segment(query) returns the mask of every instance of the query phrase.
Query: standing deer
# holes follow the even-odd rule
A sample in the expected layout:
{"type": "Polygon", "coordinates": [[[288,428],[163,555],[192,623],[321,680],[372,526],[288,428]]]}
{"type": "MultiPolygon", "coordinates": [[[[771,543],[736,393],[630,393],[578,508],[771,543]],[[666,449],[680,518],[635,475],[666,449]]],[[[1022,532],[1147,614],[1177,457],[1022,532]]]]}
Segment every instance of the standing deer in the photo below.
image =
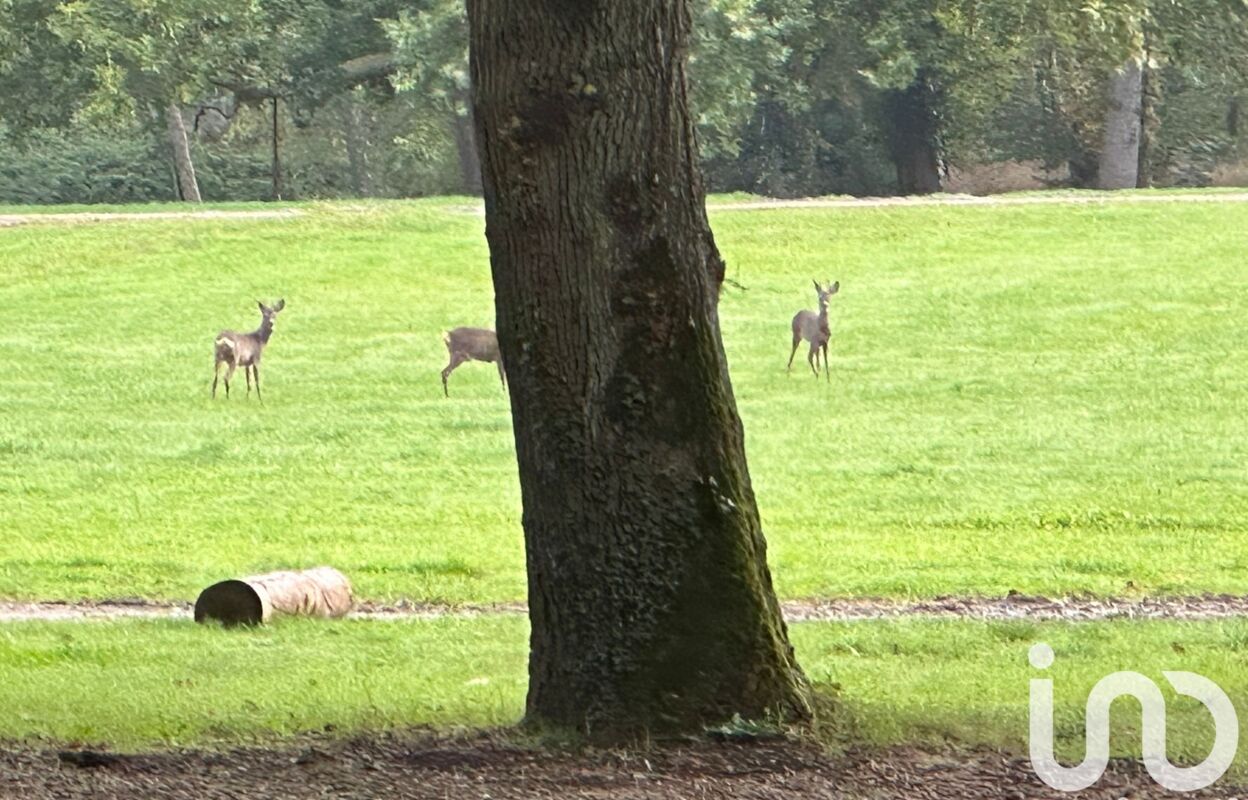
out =
{"type": "Polygon", "coordinates": [[[459,366],[466,361],[472,360],[496,363],[500,379],[505,389],[506,385],[504,368],[495,332],[489,329],[469,327],[458,327],[445,334],[443,338],[449,353],[450,361],[447,367],[441,372],[444,393],[448,398],[447,380],[450,374],[459,366]]]}
{"type": "Polygon", "coordinates": [[[227,365],[224,382],[227,399],[229,397],[230,381],[237,367],[243,366],[247,380],[248,395],[251,389],[251,379],[254,374],[257,397],[262,402],[258,372],[258,366],[262,353],[272,334],[276,315],[285,307],[284,299],[280,299],[272,308],[257,300],[262,316],[262,321],[259,328],[249,333],[241,333],[230,330],[223,330],[216,336],[215,344],[214,380],[212,386],[212,397],[215,397],[220,368],[223,363],[227,365]]]}
{"type": "Polygon", "coordinates": [[[828,317],[828,299],[839,291],[839,281],[830,284],[825,291],[815,280],[814,285],[818,295],[819,313],[808,310],[799,311],[792,319],[792,350],[786,371],[791,371],[792,362],[798,346],[803,339],[810,342],[808,361],[817,379],[819,373],[818,362],[818,352],[822,350],[825,375],[830,379],[827,350],[830,333],[828,317]]]}

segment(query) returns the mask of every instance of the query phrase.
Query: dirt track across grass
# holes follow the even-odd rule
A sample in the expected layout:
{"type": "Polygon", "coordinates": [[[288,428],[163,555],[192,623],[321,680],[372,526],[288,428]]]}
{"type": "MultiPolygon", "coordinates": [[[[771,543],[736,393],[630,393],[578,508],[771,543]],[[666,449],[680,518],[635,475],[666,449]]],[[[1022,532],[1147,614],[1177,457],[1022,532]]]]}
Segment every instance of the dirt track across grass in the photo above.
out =
{"type": "MultiPolygon", "coordinates": [[[[1013,594],[1002,598],[948,597],[910,602],[884,599],[811,599],[784,601],[781,608],[789,622],[870,620],[908,617],[985,620],[1088,621],[1119,619],[1167,619],[1200,620],[1248,617],[1248,596],[1208,594],[1194,597],[1128,598],[1051,598],[1013,594]]],[[[94,602],[36,602],[0,601],[0,623],[30,620],[55,621],[80,621],[137,618],[190,618],[192,609],[191,603],[157,603],[138,599],[94,602]]],[[[357,604],[351,618],[383,620],[426,619],[450,616],[468,617],[499,614],[527,614],[524,603],[473,604],[455,605],[407,602],[380,604],[366,601],[357,604]]]]}
{"type": "Polygon", "coordinates": [[[1003,206],[1069,204],[1080,205],[1118,203],[1156,203],[1179,202],[1216,203],[1248,203],[1248,192],[1198,193],[1142,193],[1086,192],[1074,193],[1056,192],[1051,194],[987,195],[944,194],[896,197],[848,197],[783,199],[717,203],[708,204],[708,211],[746,211],[803,208],[850,208],[928,206],[1003,206]]]}
{"type": "MultiPolygon", "coordinates": [[[[1134,203],[1248,203],[1248,192],[1119,193],[1090,191],[1077,193],[1057,192],[1050,194],[988,195],[945,194],[896,197],[836,197],[717,202],[707,205],[710,211],[751,211],[810,208],[858,208],[926,206],[1006,206],[1025,205],[1134,203]]],[[[138,212],[86,212],[0,213],[0,228],[29,224],[54,225],[173,220],[258,220],[293,219],[304,215],[300,209],[286,207],[269,209],[214,209],[138,212]]],[[[446,205],[447,211],[484,215],[483,205],[446,205]]]]}
{"type": "Polygon", "coordinates": [[[0,228],[28,224],[80,224],[125,221],[188,220],[256,220],[291,219],[302,216],[302,212],[292,208],[277,208],[273,209],[214,210],[131,212],[56,212],[21,214],[0,214],[0,228]]]}
{"type": "MultiPolygon", "coordinates": [[[[1067,796],[1047,788],[1035,777],[1026,759],[990,750],[931,752],[913,748],[854,749],[835,755],[812,743],[790,740],[710,741],[636,751],[561,752],[517,746],[491,734],[454,739],[412,733],[361,737],[349,740],[309,739],[285,749],[250,748],[222,752],[182,751],[124,756],[88,751],[0,750],[0,797],[27,800],[88,797],[103,800],[126,798],[457,798],[595,798],[621,800],[648,798],[739,798],[801,800],[808,798],[920,799],[1039,798],[1150,798],[1167,796],[1136,763],[1115,762],[1092,790],[1067,796]]],[[[1233,797],[1238,789],[1217,788],[1187,796],[1233,797]]]]}

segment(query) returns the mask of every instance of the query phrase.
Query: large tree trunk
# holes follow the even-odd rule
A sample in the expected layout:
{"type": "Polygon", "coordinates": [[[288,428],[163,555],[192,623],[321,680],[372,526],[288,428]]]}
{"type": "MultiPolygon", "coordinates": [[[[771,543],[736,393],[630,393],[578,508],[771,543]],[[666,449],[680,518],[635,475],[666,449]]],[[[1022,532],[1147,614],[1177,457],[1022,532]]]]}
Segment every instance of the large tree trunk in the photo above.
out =
{"type": "Polygon", "coordinates": [[[180,199],[196,203],[201,202],[201,197],[190,152],[187,134],[180,107],[176,102],[171,102],[166,108],[165,112],[168,135],[171,146],[180,199]]]}
{"type": "Polygon", "coordinates": [[[717,300],[724,269],[708,225],[686,90],[685,64],[690,26],[689,1],[468,0],[472,74],[500,344],[508,376],[523,504],[531,623],[527,721],[613,741],[647,732],[686,731],[733,717],[799,716],[809,712],[806,681],[796,663],[773,589],[718,325],[717,300]]]}
{"type": "Polygon", "coordinates": [[[1120,70],[1111,75],[1108,85],[1104,135],[1098,165],[1097,187],[1103,189],[1136,188],[1139,166],[1142,101],[1142,71],[1140,63],[1134,57],[1120,70]]]}
{"type": "Polygon", "coordinates": [[[903,91],[889,91],[885,98],[885,115],[887,120],[890,155],[896,168],[899,194],[905,195],[937,193],[941,191],[940,157],[938,148],[939,126],[935,105],[936,99],[928,82],[921,77],[903,91]]]}

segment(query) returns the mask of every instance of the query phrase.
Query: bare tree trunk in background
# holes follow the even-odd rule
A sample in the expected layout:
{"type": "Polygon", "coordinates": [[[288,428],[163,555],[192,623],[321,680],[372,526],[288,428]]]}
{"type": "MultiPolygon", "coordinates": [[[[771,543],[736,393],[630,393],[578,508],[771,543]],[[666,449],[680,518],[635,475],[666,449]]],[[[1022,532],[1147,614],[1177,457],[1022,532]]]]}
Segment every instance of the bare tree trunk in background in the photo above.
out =
{"type": "Polygon", "coordinates": [[[176,102],[171,102],[166,108],[165,112],[168,135],[172,149],[174,166],[180,199],[187,202],[198,203],[202,201],[191,157],[186,129],[180,108],[176,102]]]}
{"type": "Polygon", "coordinates": [[[463,105],[467,108],[464,113],[455,112],[453,122],[453,132],[457,150],[462,182],[462,190],[466,195],[477,196],[482,195],[482,186],[481,163],[474,131],[475,124],[471,108],[471,97],[463,97],[463,105]]]}
{"type": "Polygon", "coordinates": [[[921,75],[912,85],[903,91],[889,91],[885,99],[885,112],[891,158],[896,166],[899,193],[903,195],[928,194],[941,192],[940,158],[937,144],[939,133],[935,105],[936,99],[927,81],[921,75]]]}
{"type": "Polygon", "coordinates": [[[1149,124],[1149,120],[1156,117],[1152,112],[1152,100],[1150,94],[1150,72],[1145,68],[1142,73],[1140,125],[1139,132],[1139,144],[1137,148],[1137,160],[1135,188],[1148,188],[1151,184],[1151,174],[1149,169],[1153,132],[1152,128],[1149,124]]]}
{"type": "Polygon", "coordinates": [[[1144,42],[1144,53],[1142,59],[1141,80],[1140,140],[1137,162],[1137,175],[1136,188],[1149,188],[1152,184],[1152,148],[1161,123],[1157,111],[1164,82],[1157,79],[1149,67],[1150,60],[1149,41],[1146,35],[1144,42]]]}
{"type": "Polygon", "coordinates": [[[360,197],[371,197],[375,194],[368,162],[368,153],[369,143],[365,132],[368,126],[368,115],[364,105],[349,95],[344,98],[346,114],[345,139],[349,168],[354,192],[360,197]]]}
{"type": "Polygon", "coordinates": [[[1142,65],[1134,58],[1111,75],[1108,85],[1104,135],[1098,165],[1097,187],[1103,189],[1115,189],[1136,188],[1140,159],[1142,96],[1142,65]]]}
{"type": "Polygon", "coordinates": [[[558,0],[469,0],[470,53],[499,338],[508,377],[523,505],[531,628],[527,722],[581,733],[596,741],[620,741],[651,732],[690,732],[733,717],[803,717],[810,711],[808,687],[794,657],[773,588],[719,329],[717,299],[724,268],[709,228],[688,100],[685,70],[691,22],[689,0],[590,0],[581,4],[558,0]]]}
{"type": "Polygon", "coordinates": [[[278,97],[271,97],[272,120],[271,141],[272,148],[271,167],[271,185],[272,199],[279,202],[282,198],[282,172],[280,158],[280,135],[278,111],[278,97]]]}

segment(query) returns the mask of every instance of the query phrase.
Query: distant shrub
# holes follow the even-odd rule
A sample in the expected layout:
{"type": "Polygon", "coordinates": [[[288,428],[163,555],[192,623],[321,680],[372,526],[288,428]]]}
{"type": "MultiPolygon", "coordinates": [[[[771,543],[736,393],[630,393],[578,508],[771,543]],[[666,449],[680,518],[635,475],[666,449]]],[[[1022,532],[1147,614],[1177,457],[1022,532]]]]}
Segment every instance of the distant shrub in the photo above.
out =
{"type": "Polygon", "coordinates": [[[152,144],[143,137],[123,137],[87,130],[69,136],[53,131],[38,131],[24,138],[19,145],[0,139],[0,203],[14,204],[107,203],[132,203],[175,199],[172,174],[166,160],[152,152],[152,144]]]}

